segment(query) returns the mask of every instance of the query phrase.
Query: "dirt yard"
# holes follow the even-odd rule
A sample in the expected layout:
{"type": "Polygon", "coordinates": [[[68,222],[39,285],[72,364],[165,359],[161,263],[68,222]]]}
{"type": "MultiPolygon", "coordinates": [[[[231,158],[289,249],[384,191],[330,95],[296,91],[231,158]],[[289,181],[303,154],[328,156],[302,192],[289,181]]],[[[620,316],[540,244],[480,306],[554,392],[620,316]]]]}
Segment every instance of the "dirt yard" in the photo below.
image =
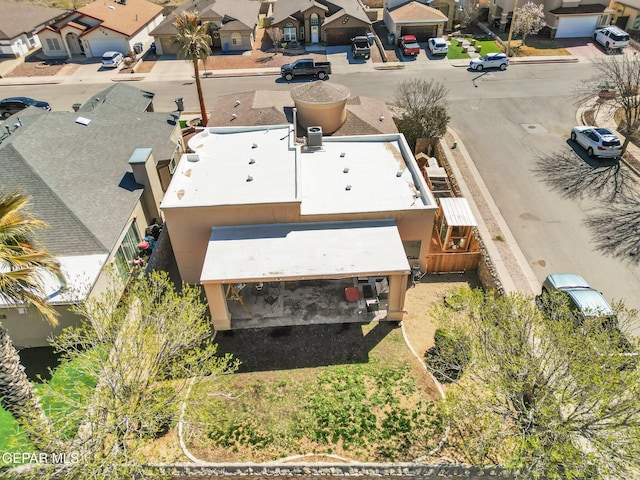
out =
{"type": "Polygon", "coordinates": [[[63,60],[41,60],[37,58],[28,59],[23,63],[19,65],[9,73],[4,76],[9,77],[33,77],[42,76],[65,75],[71,75],[79,66],[78,64],[68,63],[63,60]]]}

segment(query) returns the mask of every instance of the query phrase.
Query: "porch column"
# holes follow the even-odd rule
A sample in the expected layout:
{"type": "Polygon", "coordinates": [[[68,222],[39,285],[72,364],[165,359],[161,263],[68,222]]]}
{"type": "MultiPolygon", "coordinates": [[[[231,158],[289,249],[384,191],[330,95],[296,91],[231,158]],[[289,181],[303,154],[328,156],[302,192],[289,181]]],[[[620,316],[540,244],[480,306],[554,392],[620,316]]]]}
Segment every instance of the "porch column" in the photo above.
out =
{"type": "Polygon", "coordinates": [[[227,306],[224,285],[219,283],[205,283],[203,285],[209,306],[209,309],[211,317],[211,322],[216,331],[231,330],[230,315],[227,306]]]}
{"type": "Polygon", "coordinates": [[[405,297],[408,280],[408,274],[396,274],[389,276],[388,312],[387,316],[387,320],[398,321],[402,321],[405,312],[404,309],[405,297]]]}

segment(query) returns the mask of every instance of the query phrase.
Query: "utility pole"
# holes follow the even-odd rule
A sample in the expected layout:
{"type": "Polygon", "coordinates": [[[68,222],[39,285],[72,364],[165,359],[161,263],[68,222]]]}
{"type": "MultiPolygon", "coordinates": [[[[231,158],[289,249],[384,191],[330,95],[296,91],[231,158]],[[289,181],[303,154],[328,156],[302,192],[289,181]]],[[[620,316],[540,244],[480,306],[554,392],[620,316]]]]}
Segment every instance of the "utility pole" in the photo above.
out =
{"type": "Polygon", "coordinates": [[[512,39],[513,31],[515,24],[516,17],[518,5],[518,0],[514,0],[514,7],[512,15],[511,20],[507,42],[507,48],[506,55],[509,57],[511,54],[511,43],[512,39]]]}

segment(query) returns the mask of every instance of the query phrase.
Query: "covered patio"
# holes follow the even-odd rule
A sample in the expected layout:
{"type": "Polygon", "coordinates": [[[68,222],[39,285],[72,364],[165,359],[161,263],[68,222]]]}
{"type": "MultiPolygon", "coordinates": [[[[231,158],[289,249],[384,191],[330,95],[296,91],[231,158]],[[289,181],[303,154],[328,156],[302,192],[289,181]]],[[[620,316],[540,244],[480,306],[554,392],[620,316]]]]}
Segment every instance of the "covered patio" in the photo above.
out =
{"type": "Polygon", "coordinates": [[[330,222],[258,225],[242,227],[213,227],[200,280],[207,295],[213,325],[217,330],[331,323],[366,322],[374,320],[402,321],[407,280],[410,269],[400,236],[393,220],[376,221],[330,222]]]}

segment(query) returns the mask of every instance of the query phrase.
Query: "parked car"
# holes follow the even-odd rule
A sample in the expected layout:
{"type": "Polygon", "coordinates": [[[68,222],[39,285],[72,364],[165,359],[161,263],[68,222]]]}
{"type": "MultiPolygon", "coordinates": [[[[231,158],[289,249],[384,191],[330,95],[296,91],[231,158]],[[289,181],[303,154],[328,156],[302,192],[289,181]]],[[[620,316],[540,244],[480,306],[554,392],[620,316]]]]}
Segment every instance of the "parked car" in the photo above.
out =
{"type": "Polygon", "coordinates": [[[4,119],[27,108],[27,107],[32,106],[40,108],[48,111],[52,110],[48,102],[36,100],[28,97],[11,97],[0,100],[0,117],[4,119]]]}
{"type": "Polygon", "coordinates": [[[616,314],[601,292],[592,288],[585,279],[576,274],[558,273],[547,276],[543,283],[541,295],[536,299],[540,308],[547,309],[551,304],[550,295],[560,294],[568,303],[570,309],[573,314],[576,327],[582,327],[587,320],[597,320],[593,327],[606,329],[618,351],[629,357],[628,367],[636,368],[638,353],[633,345],[619,327],[616,314]]]}
{"type": "Polygon", "coordinates": [[[629,34],[616,26],[611,26],[603,28],[596,29],[593,35],[593,39],[607,49],[620,49],[629,46],[630,40],[629,34]]]}
{"type": "Polygon", "coordinates": [[[325,79],[331,72],[331,62],[316,62],[312,59],[300,59],[292,63],[283,65],[281,67],[281,75],[285,80],[290,81],[297,76],[314,76],[321,80],[325,79]]]}
{"type": "Polygon", "coordinates": [[[398,45],[401,51],[403,56],[417,56],[420,52],[420,47],[414,35],[406,35],[399,38],[398,45]]]}
{"type": "Polygon", "coordinates": [[[480,71],[487,68],[498,68],[501,70],[505,70],[509,64],[509,60],[505,53],[489,53],[477,58],[472,59],[470,63],[470,69],[480,71]]]}
{"type": "Polygon", "coordinates": [[[428,47],[433,55],[447,55],[448,51],[448,46],[446,42],[443,38],[430,38],[428,41],[428,47]]]}
{"type": "Polygon", "coordinates": [[[363,35],[364,36],[357,36],[351,39],[351,48],[354,58],[364,58],[365,60],[370,58],[371,54],[370,46],[368,37],[363,35]]]}
{"type": "Polygon", "coordinates": [[[586,150],[589,157],[618,158],[622,155],[622,149],[620,139],[611,130],[602,127],[586,126],[577,126],[572,129],[571,136],[571,140],[579,144],[586,150]]]}
{"type": "Polygon", "coordinates": [[[106,68],[115,68],[119,66],[123,62],[124,58],[122,53],[114,51],[108,51],[103,54],[102,59],[102,66],[106,68]]]}

